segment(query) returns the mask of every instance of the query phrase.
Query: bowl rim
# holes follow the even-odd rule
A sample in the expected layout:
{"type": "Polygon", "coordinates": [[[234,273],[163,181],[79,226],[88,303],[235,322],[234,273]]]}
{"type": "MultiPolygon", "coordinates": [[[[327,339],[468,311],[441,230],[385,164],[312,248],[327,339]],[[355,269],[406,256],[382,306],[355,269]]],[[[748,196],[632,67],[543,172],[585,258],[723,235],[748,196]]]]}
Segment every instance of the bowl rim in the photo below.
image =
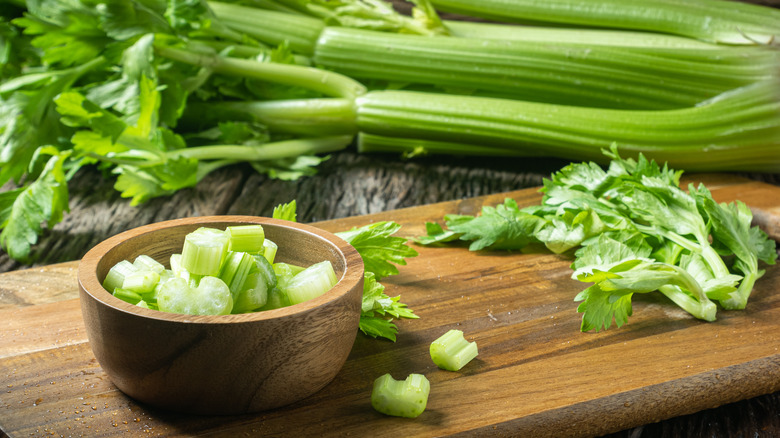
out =
{"type": "Polygon", "coordinates": [[[199,324],[234,324],[283,318],[304,313],[346,295],[362,282],[364,273],[364,266],[362,258],[354,247],[335,234],[307,224],[259,216],[239,215],[211,215],[180,218],[157,222],[132,228],[114,235],[97,244],[86,253],[79,262],[77,275],[79,289],[97,302],[121,312],[163,321],[199,324]],[[256,312],[222,315],[196,315],[180,314],[148,309],[131,304],[114,296],[104,288],[98,279],[97,270],[100,260],[113,248],[125,240],[165,228],[190,225],[204,225],[209,223],[264,224],[286,228],[316,236],[332,245],[345,261],[345,270],[335,286],[321,296],[291,306],[256,312]]]}

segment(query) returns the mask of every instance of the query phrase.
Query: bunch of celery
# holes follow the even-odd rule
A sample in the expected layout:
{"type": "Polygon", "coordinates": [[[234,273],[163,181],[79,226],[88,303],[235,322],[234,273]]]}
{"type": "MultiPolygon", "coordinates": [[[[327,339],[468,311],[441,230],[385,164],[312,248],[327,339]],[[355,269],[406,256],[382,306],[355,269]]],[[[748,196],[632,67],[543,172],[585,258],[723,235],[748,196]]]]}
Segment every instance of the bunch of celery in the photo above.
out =
{"type": "MultiPolygon", "coordinates": [[[[244,161],[270,177],[292,179],[311,174],[327,154],[356,144],[359,151],[527,156],[602,160],[600,150],[615,141],[626,155],[639,152],[688,170],[780,170],[780,55],[771,43],[780,10],[713,0],[691,0],[685,8],[660,0],[631,10],[667,11],[639,24],[633,17],[620,25],[608,21],[626,8],[611,0],[539,2],[533,9],[543,13],[518,19],[566,23],[557,13],[578,5],[593,20],[576,24],[629,30],[566,29],[440,20],[434,5],[469,13],[468,6],[416,0],[412,15],[402,15],[382,0],[309,1],[289,0],[254,0],[250,6],[226,2],[151,0],[21,0],[2,4],[0,32],[0,186],[12,180],[16,187],[0,194],[0,243],[13,258],[25,259],[45,224],[54,225],[68,209],[67,181],[84,165],[95,165],[117,176],[115,187],[135,204],[191,186],[217,168],[244,161]],[[713,36],[702,35],[701,12],[712,19],[713,36]]],[[[490,17],[508,22],[517,19],[518,8],[496,1],[490,17]]]]}

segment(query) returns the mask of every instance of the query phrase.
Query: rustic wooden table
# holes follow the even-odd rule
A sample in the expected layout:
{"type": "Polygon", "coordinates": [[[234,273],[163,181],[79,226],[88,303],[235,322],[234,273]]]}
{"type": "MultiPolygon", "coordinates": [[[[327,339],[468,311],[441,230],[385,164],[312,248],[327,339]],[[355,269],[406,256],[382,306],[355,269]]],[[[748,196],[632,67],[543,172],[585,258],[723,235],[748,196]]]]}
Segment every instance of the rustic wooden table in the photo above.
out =
{"type": "MultiPolygon", "coordinates": [[[[270,215],[274,206],[295,199],[299,204],[299,221],[310,222],[384,212],[401,208],[504,192],[539,185],[542,179],[561,166],[564,162],[551,160],[449,158],[433,157],[405,162],[395,157],[341,152],[325,162],[316,176],[293,182],[271,180],[240,166],[224,170],[207,178],[195,189],[182,191],[171,198],[154,200],[139,207],[131,207],[113,191],[112,183],[95,170],[82,171],[72,183],[71,211],[63,222],[44,234],[34,251],[35,263],[25,265],[9,260],[6,254],[0,254],[0,273],[79,259],[89,248],[109,236],[139,225],[185,216],[228,214],[270,215]]],[[[703,411],[637,427],[609,435],[613,437],[763,437],[780,436],[780,393],[775,392],[703,411]]],[[[753,178],[778,184],[778,175],[747,175],[753,178]]]]}

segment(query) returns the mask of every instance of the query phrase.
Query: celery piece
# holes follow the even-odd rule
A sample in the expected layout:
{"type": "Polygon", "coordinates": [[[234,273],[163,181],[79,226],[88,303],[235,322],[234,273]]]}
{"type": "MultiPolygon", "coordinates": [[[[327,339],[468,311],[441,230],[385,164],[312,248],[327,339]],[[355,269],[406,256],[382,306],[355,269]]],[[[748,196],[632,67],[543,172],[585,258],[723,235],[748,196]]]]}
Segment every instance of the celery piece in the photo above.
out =
{"type": "Polygon", "coordinates": [[[131,304],[136,304],[142,300],[141,295],[135,292],[128,290],[124,289],[120,287],[115,289],[113,293],[114,296],[122,300],[131,304]]]}
{"type": "Polygon", "coordinates": [[[319,296],[331,289],[338,281],[336,274],[330,261],[325,261],[316,263],[298,273],[284,285],[283,292],[287,294],[291,304],[296,304],[304,302],[319,296]]]}
{"type": "Polygon", "coordinates": [[[269,263],[273,264],[278,250],[278,245],[274,242],[266,238],[263,243],[263,255],[269,263]]]}
{"type": "Polygon", "coordinates": [[[137,271],[137,267],[132,263],[126,260],[124,260],[119,262],[110,268],[102,284],[107,291],[112,292],[117,288],[121,288],[124,282],[124,280],[128,275],[137,271]]]}
{"type": "Polygon", "coordinates": [[[261,308],[268,302],[269,288],[262,273],[257,270],[255,270],[248,275],[243,288],[238,294],[234,301],[234,304],[231,313],[242,313],[251,312],[261,308]]]}
{"type": "Polygon", "coordinates": [[[451,371],[456,371],[460,369],[477,356],[478,350],[476,342],[469,342],[463,337],[463,331],[452,329],[431,343],[430,348],[430,354],[433,361],[439,368],[451,371]]]}
{"type": "Polygon", "coordinates": [[[247,277],[256,264],[255,259],[252,255],[247,252],[239,252],[229,251],[219,274],[219,278],[227,284],[234,298],[242,291],[247,277]]]}
{"type": "Polygon", "coordinates": [[[264,281],[268,289],[271,289],[277,286],[277,277],[272,264],[266,259],[264,255],[258,255],[254,256],[255,260],[255,268],[259,273],[264,281]]]}
{"type": "Polygon", "coordinates": [[[267,297],[266,304],[257,310],[263,311],[275,309],[289,306],[290,304],[288,297],[277,287],[267,290],[267,297]]]}
{"type": "Polygon", "coordinates": [[[193,274],[210,276],[214,276],[218,275],[223,260],[227,252],[228,242],[228,236],[224,231],[212,228],[202,227],[186,235],[181,255],[181,263],[183,267],[193,274]]]}
{"type": "Polygon", "coordinates": [[[375,380],[371,396],[371,403],[374,409],[383,414],[411,418],[417,417],[425,410],[430,390],[430,384],[426,377],[420,374],[411,374],[404,380],[394,380],[390,374],[384,374],[375,380]]]}
{"type": "Polygon", "coordinates": [[[258,224],[256,225],[248,225],[227,227],[225,231],[229,240],[228,250],[232,251],[241,252],[256,253],[263,252],[265,236],[263,227],[258,224]]]}
{"type": "Polygon", "coordinates": [[[165,266],[157,261],[151,257],[147,255],[140,255],[134,260],[133,265],[137,267],[140,270],[147,270],[155,272],[158,274],[162,273],[165,269],[165,266]]]}
{"type": "Polygon", "coordinates": [[[186,280],[177,277],[169,280],[161,287],[157,297],[159,310],[174,313],[196,315],[216,315],[229,314],[233,306],[233,300],[228,286],[217,277],[205,276],[200,281],[198,287],[192,288],[186,280]]]}
{"type": "Polygon", "coordinates": [[[148,303],[146,301],[142,300],[135,304],[139,307],[146,308],[146,309],[150,309],[150,307],[148,303]]]}
{"type": "Polygon", "coordinates": [[[127,275],[124,279],[121,288],[140,294],[147,294],[153,292],[160,279],[160,275],[156,272],[149,270],[140,270],[127,275]]]}

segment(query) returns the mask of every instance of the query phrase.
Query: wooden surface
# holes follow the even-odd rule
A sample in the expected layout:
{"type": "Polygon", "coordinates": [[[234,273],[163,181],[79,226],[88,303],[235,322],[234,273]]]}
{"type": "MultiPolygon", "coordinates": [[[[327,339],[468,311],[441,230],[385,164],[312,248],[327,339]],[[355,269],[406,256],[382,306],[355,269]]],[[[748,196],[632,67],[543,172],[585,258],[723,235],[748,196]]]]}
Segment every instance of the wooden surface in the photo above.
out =
{"type": "MultiPolygon", "coordinates": [[[[573,297],[583,286],[570,279],[569,260],[549,254],[470,253],[463,248],[418,248],[421,254],[385,283],[389,294],[400,295],[422,318],[399,323],[400,333],[396,344],[359,336],[344,369],[327,388],[298,404],[262,414],[237,417],[193,417],[153,410],[122,395],[105,376],[87,344],[75,288],[76,261],[0,274],[0,364],[4,385],[0,403],[0,427],[12,436],[97,436],[133,432],[141,436],[268,434],[298,436],[318,435],[427,436],[438,435],[593,436],[612,434],[616,437],[667,436],[778,436],[780,432],[778,393],[780,383],[780,269],[771,266],[758,284],[746,311],[720,312],[717,323],[695,321],[659,298],[635,299],[634,315],[623,328],[582,335],[573,297]],[[372,380],[387,371],[399,378],[413,371],[428,376],[433,387],[426,412],[415,420],[383,417],[370,409],[369,394],[372,380]],[[459,328],[480,346],[480,357],[456,374],[436,369],[426,353],[429,343],[448,328],[459,328]]],[[[378,220],[395,220],[403,224],[403,235],[420,235],[425,220],[438,220],[446,213],[475,214],[481,205],[501,202],[505,195],[496,191],[486,197],[458,199],[448,202],[317,222],[325,230],[336,231],[378,220]]],[[[753,208],[758,222],[776,239],[780,236],[780,187],[729,176],[698,175],[721,201],[740,198],[753,208]]],[[[536,188],[511,193],[523,205],[539,201],[536,188]]],[[[388,202],[397,190],[381,178],[387,191],[376,203],[388,202]]],[[[460,180],[473,181],[476,162],[460,180]]],[[[510,174],[499,170],[492,171],[499,181],[510,174]]],[[[433,166],[425,168],[431,179],[437,181],[433,166]]],[[[242,180],[245,191],[257,188],[247,180],[242,180]]],[[[459,168],[450,162],[448,176],[459,168]]],[[[363,180],[364,189],[371,190],[371,181],[363,180]]],[[[304,208],[302,221],[312,212],[304,208]]]]}

